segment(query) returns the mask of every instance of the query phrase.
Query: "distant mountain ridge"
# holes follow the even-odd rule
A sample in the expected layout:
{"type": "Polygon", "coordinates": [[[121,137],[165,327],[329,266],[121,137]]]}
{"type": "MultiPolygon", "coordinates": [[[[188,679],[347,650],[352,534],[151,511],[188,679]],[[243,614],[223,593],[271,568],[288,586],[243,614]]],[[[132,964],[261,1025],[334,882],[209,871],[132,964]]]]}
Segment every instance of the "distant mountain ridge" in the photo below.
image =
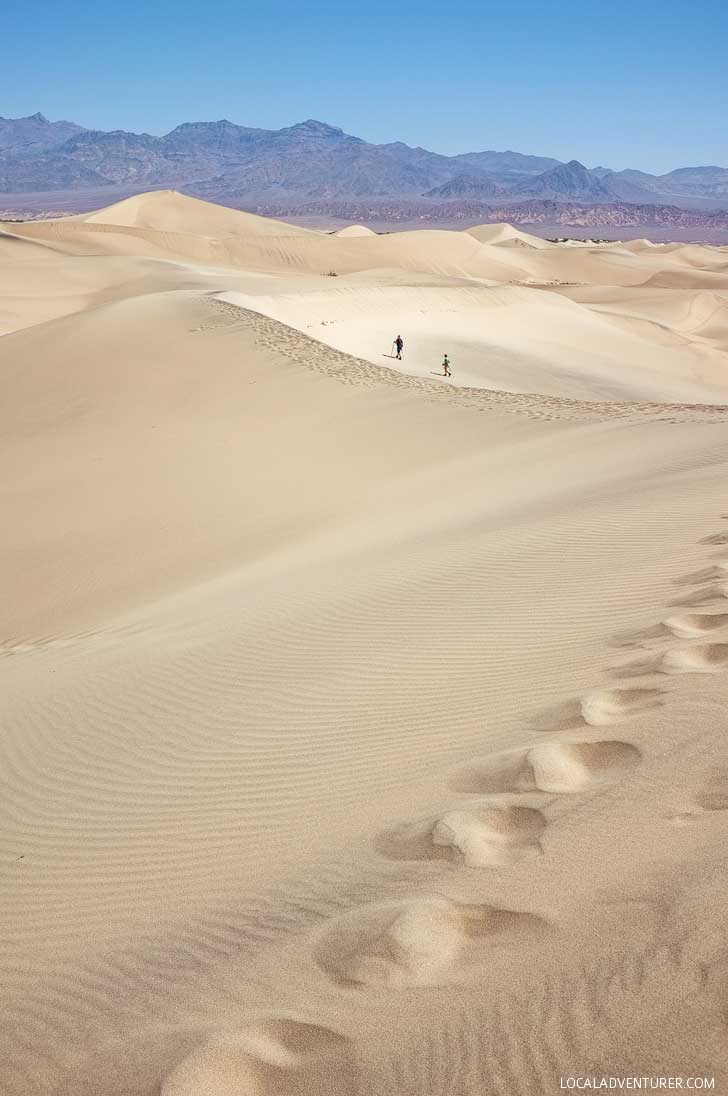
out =
{"type": "Polygon", "coordinates": [[[70,121],[51,122],[40,113],[21,119],[0,118],[0,192],[10,195],[72,193],[103,189],[127,188],[130,192],[170,187],[224,204],[259,208],[262,204],[291,212],[307,204],[361,202],[424,203],[483,202],[492,204],[540,202],[660,206],[707,210],[728,202],[728,169],[714,166],[682,167],[659,177],[631,169],[616,172],[604,167],[589,169],[575,159],[567,162],[510,151],[485,151],[446,156],[400,142],[373,144],[313,118],[278,130],[241,126],[227,120],[183,123],[163,136],[87,129],[70,121]]]}
{"type": "Polygon", "coordinates": [[[75,134],[83,131],[83,127],[71,122],[61,121],[51,123],[44,115],[39,112],[26,118],[18,119],[7,119],[0,116],[0,154],[6,151],[15,152],[30,152],[57,147],[75,134]]]}

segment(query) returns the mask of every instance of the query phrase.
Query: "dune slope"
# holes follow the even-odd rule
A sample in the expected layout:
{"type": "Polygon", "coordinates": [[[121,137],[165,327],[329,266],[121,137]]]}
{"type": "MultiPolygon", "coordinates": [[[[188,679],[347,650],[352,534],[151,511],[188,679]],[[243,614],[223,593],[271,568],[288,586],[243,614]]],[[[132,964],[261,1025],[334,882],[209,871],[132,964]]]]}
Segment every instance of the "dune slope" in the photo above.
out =
{"type": "MultiPolygon", "coordinates": [[[[469,1096],[553,1092],[565,1076],[715,1076],[715,1092],[728,1080],[725,1040],[728,776],[723,749],[728,657],[725,467],[728,460],[728,409],[669,401],[676,382],[666,371],[661,398],[643,404],[445,385],[321,343],[296,326],[222,297],[261,294],[282,275],[87,253],[79,244],[77,284],[71,255],[52,253],[44,276],[66,302],[62,315],[42,292],[0,344],[0,487],[10,519],[0,552],[5,583],[0,728],[0,938],[4,1017],[0,1062],[3,1096],[280,1096],[469,1096]]],[[[427,313],[429,291],[440,294],[443,315],[460,287],[474,310],[520,309],[532,327],[577,315],[587,348],[626,321],[661,323],[657,289],[629,304],[627,290],[611,295],[611,312],[548,290],[418,282],[401,271],[383,287],[409,295],[427,313]]],[[[675,333],[690,324],[679,308],[664,343],[677,356],[675,333]]],[[[711,322],[704,300],[691,308],[701,331],[711,322]]],[[[380,308],[365,277],[361,308],[380,308]]],[[[316,316],[311,275],[299,287],[316,316]]],[[[271,301],[293,297],[290,280],[271,301]]]]}
{"type": "MultiPolygon", "coordinates": [[[[425,379],[438,372],[444,352],[452,359],[454,385],[545,394],[578,399],[722,403],[728,399],[728,269],[722,249],[687,245],[645,247],[642,243],[572,247],[548,243],[504,225],[483,225],[464,231],[417,231],[377,235],[356,225],[329,236],[213,205],[167,191],[134,197],[87,216],[19,225],[15,237],[93,256],[99,268],[86,264],[86,279],[116,279],[112,260],[147,263],[142,276],[163,285],[199,285],[204,271],[231,294],[223,299],[265,314],[345,352],[425,379]],[[392,339],[402,333],[407,348],[401,364],[391,354],[392,339]]],[[[49,317],[69,309],[56,300],[47,305],[49,317]]],[[[21,324],[25,298],[21,292],[15,324],[21,324]]],[[[78,308],[92,302],[77,296],[78,308]]],[[[79,275],[64,275],[65,284],[79,275]]]]}

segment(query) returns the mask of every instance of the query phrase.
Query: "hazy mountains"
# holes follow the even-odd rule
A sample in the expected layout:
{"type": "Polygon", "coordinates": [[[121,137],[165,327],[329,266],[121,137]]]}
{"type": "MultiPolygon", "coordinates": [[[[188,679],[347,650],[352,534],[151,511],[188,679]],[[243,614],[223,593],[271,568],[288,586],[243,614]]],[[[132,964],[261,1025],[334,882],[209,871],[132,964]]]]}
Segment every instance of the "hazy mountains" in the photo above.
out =
{"type": "Polygon", "coordinates": [[[511,153],[480,153],[451,158],[400,143],[374,145],[321,122],[311,120],[275,131],[238,126],[228,121],[185,123],[162,137],[118,131],[108,132],[84,130],[69,123],[50,123],[39,114],[31,118],[0,121],[6,135],[0,146],[0,191],[17,193],[72,188],[125,185],[186,188],[216,200],[349,197],[419,195],[452,179],[466,168],[485,183],[491,171],[502,181],[523,179],[559,162],[511,153]]]}
{"type": "Polygon", "coordinates": [[[610,202],[621,201],[640,203],[651,200],[651,195],[646,189],[634,184],[614,173],[594,174],[577,161],[573,160],[565,164],[559,163],[538,174],[513,173],[507,179],[492,173],[484,175],[471,172],[460,174],[427,192],[426,197],[451,198],[455,197],[538,198],[560,201],[610,202]]]}
{"type": "Polygon", "coordinates": [[[0,155],[7,153],[19,155],[57,147],[76,134],[83,131],[83,127],[74,123],[62,121],[52,123],[39,112],[29,117],[18,119],[6,119],[0,116],[0,155]]]}
{"type": "Polygon", "coordinates": [[[590,170],[576,160],[565,163],[546,157],[491,151],[445,156],[398,142],[376,146],[314,119],[275,131],[239,126],[226,120],[183,124],[163,136],[89,130],[71,122],[50,122],[40,113],[25,119],[0,119],[0,194],[33,196],[37,209],[55,193],[77,193],[79,209],[83,207],[84,194],[106,190],[111,194],[171,187],[221,203],[293,212],[314,202],[332,211],[340,204],[370,202],[374,208],[437,208],[442,202],[452,214],[459,203],[480,205],[578,203],[596,207],[616,205],[660,206],[703,211],[728,206],[728,169],[713,166],[680,168],[660,177],[632,169],[615,172],[601,166],[590,170]]]}

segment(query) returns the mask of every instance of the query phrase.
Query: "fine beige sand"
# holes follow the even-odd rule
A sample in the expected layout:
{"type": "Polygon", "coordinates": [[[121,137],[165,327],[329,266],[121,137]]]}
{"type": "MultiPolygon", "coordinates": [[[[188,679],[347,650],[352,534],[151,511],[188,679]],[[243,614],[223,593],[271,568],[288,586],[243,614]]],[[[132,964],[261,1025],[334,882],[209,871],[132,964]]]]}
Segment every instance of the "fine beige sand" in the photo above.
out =
{"type": "Polygon", "coordinates": [[[453,232],[312,232],[159,191],[69,220],[16,224],[0,234],[0,433],[4,525],[0,740],[0,942],[3,1014],[1,1096],[503,1096],[558,1093],[569,1076],[715,1077],[714,1092],[727,1091],[728,764],[725,719],[728,693],[728,251],[693,245],[552,245],[504,225],[453,232]],[[453,380],[436,376],[444,351],[452,358],[453,380]],[[406,341],[402,363],[390,356],[396,333],[406,341]]]}

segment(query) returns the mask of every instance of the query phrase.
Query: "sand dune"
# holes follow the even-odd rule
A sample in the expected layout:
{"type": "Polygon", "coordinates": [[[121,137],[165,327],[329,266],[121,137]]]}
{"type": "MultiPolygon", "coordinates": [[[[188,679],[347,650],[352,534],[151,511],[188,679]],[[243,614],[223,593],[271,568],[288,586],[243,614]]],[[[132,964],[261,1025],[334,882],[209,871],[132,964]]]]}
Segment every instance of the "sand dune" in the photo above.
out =
{"type": "Polygon", "coordinates": [[[66,249],[57,250],[42,243],[0,232],[0,336],[73,313],[80,313],[109,301],[125,299],[164,291],[205,286],[205,278],[194,270],[167,261],[111,255],[84,256],[83,261],[66,249]]]}
{"type": "Polygon", "coordinates": [[[340,238],[349,238],[374,236],[375,232],[366,226],[358,224],[354,224],[337,230],[334,235],[340,238]]]}
{"type": "Polygon", "coordinates": [[[485,224],[468,228],[466,232],[482,243],[486,243],[507,246],[522,246],[542,250],[549,250],[555,246],[546,240],[526,233],[508,224],[485,224]]]}
{"type": "Polygon", "coordinates": [[[321,234],[315,231],[220,206],[167,190],[131,197],[98,211],[79,215],[66,221],[91,225],[106,225],[140,228],[212,238],[261,236],[315,238],[321,234]]]}
{"type": "Polygon", "coordinates": [[[602,313],[622,318],[626,321],[641,320],[661,328],[678,333],[693,341],[715,346],[728,351],[728,296],[714,291],[640,287],[625,290],[620,288],[568,288],[557,290],[572,299],[602,313]]]}
{"type": "MultiPolygon", "coordinates": [[[[501,286],[438,285],[438,293],[427,293],[421,282],[408,293],[403,285],[381,284],[371,288],[368,300],[359,298],[360,282],[338,279],[335,287],[318,293],[276,295],[275,299],[246,299],[248,305],[320,338],[339,349],[380,362],[387,354],[389,332],[407,331],[407,370],[421,376],[435,370],[445,350],[458,364],[454,384],[541,392],[578,398],[590,393],[601,399],[631,399],[718,400],[725,385],[728,342],[728,293],[689,287],[722,272],[710,249],[680,248],[681,270],[651,273],[642,269],[615,272],[608,253],[566,264],[564,250],[548,244],[550,268],[540,268],[544,283],[568,281],[567,275],[592,281],[596,267],[605,281],[585,288],[553,286],[545,301],[534,298],[532,291],[508,292],[501,286]],[[560,313],[555,305],[558,293],[585,307],[578,311],[560,313]],[[686,287],[669,291],[649,287],[671,280],[686,287]],[[590,346],[589,361],[584,361],[583,346],[590,346]],[[696,252],[705,265],[696,271],[696,252]],[[661,377],[656,388],[654,381],[653,369],[661,377]]],[[[483,226],[500,230],[477,237],[492,244],[498,238],[508,239],[501,226],[483,226]]],[[[491,260],[486,274],[502,280],[504,271],[491,260]]],[[[522,284],[534,283],[539,267],[532,263],[522,284]]]]}
{"type": "Polygon", "coordinates": [[[215,206],[168,191],[137,196],[91,214],[56,221],[28,222],[14,227],[19,234],[105,253],[160,256],[185,261],[216,263],[259,270],[347,274],[392,266],[402,270],[533,284],[563,282],[593,285],[626,286],[673,284],[685,288],[710,286],[720,291],[728,290],[728,267],[722,249],[679,244],[631,253],[624,245],[571,247],[548,244],[508,226],[482,226],[466,231],[423,230],[353,237],[326,234],[215,206]]]}
{"type": "MultiPolygon", "coordinates": [[[[685,245],[657,248],[596,246],[573,249],[539,240],[504,225],[484,225],[464,232],[418,231],[381,235],[353,233],[325,235],[203,203],[166,191],[132,198],[84,217],[18,226],[25,236],[104,255],[185,261],[187,285],[200,284],[200,264],[229,291],[222,299],[265,314],[341,350],[379,365],[393,366],[392,339],[401,332],[407,348],[401,368],[414,376],[429,377],[438,372],[444,352],[451,356],[454,385],[537,393],[579,399],[723,403],[728,390],[728,267],[718,249],[685,245]]],[[[167,285],[174,286],[173,269],[168,270],[167,285]]]]}
{"type": "Polygon", "coordinates": [[[715,1092],[728,1080],[725,1040],[728,786],[724,720],[728,678],[725,462],[728,458],[728,386],[721,380],[725,311],[718,250],[531,247],[456,232],[344,237],[299,232],[161,193],[69,221],[18,225],[0,237],[0,462],[5,513],[0,760],[0,929],[4,1019],[0,1066],[2,1096],[442,1096],[558,1092],[564,1076],[716,1076],[715,1092]],[[436,348],[450,350],[456,375],[449,385],[425,368],[436,348]],[[563,283],[580,270],[585,286],[511,284],[545,276],[563,283]],[[668,290],[645,284],[661,269],[684,280],[668,290]],[[398,329],[406,339],[402,365],[385,356],[398,329]]]}
{"type": "MultiPolygon", "coordinates": [[[[381,362],[392,362],[392,337],[404,331],[405,350],[402,368],[414,376],[429,377],[438,371],[445,351],[453,363],[453,386],[502,389],[586,399],[721,402],[728,399],[728,356],[721,346],[650,321],[606,313],[554,294],[537,292],[518,286],[369,286],[338,277],[333,287],[316,291],[242,294],[234,291],[223,295],[221,299],[261,312],[325,342],[339,350],[381,362]]],[[[728,313],[724,330],[728,338],[728,313]]]]}

